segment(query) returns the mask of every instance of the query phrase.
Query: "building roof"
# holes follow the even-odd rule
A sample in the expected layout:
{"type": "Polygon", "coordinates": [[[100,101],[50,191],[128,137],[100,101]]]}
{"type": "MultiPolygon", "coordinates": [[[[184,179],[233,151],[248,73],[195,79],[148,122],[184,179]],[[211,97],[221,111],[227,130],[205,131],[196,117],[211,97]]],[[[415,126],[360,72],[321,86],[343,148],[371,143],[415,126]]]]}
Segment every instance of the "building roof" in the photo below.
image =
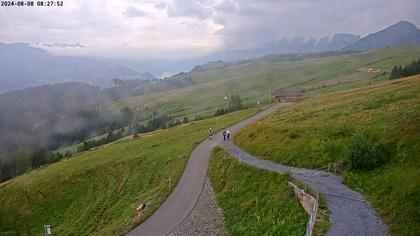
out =
{"type": "Polygon", "coordinates": [[[274,96],[279,97],[297,96],[303,96],[303,91],[301,90],[287,90],[279,89],[281,90],[274,91],[273,94],[274,96]]]}

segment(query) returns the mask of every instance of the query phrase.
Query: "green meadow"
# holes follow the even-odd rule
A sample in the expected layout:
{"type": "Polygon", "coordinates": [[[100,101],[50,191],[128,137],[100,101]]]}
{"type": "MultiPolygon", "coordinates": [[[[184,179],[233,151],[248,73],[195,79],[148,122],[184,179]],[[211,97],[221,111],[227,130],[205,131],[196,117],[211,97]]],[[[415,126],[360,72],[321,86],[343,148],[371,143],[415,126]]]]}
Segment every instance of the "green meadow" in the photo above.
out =
{"type": "Polygon", "coordinates": [[[35,170],[0,184],[0,233],[11,235],[43,235],[43,224],[49,224],[53,226],[53,234],[58,235],[114,235],[122,234],[137,225],[135,210],[140,203],[150,203],[142,219],[142,222],[155,211],[171,192],[179,179],[186,164],[190,153],[194,147],[207,137],[207,128],[219,129],[239,121],[257,112],[257,109],[247,109],[215,118],[196,122],[192,122],[173,128],[140,135],[138,138],[121,140],[81,154],[75,157],[63,160],[44,168],[35,170]]]}
{"type": "Polygon", "coordinates": [[[389,227],[392,235],[417,235],[420,231],[420,179],[419,175],[420,165],[420,75],[396,80],[391,80],[357,88],[316,95],[298,104],[283,108],[270,116],[243,129],[234,139],[237,144],[249,152],[262,158],[288,165],[310,168],[320,168],[331,162],[343,161],[345,168],[343,174],[345,183],[357,191],[361,191],[379,212],[389,227]]]}
{"type": "Polygon", "coordinates": [[[289,176],[286,174],[280,174],[242,164],[228,155],[221,149],[216,149],[211,156],[208,174],[216,196],[219,205],[223,210],[226,225],[230,235],[304,235],[308,216],[300,204],[298,199],[288,185],[289,176]]]}
{"type": "Polygon", "coordinates": [[[387,79],[390,71],[394,65],[406,64],[417,58],[420,53],[420,46],[400,46],[369,51],[318,58],[309,59],[293,62],[273,62],[259,59],[247,64],[183,75],[177,77],[191,77],[196,85],[164,92],[154,93],[122,99],[118,101],[105,104],[104,107],[118,111],[125,106],[135,108],[141,105],[156,109],[165,114],[170,114],[177,117],[189,116],[190,118],[197,114],[204,115],[212,115],[217,108],[226,107],[225,95],[232,94],[239,94],[243,100],[245,106],[255,106],[257,101],[269,101],[271,90],[283,88],[292,88],[305,89],[308,97],[314,94],[359,87],[387,79]],[[363,68],[373,67],[381,69],[380,73],[370,73],[363,71],[363,68]]]}
{"type": "MultiPolygon", "coordinates": [[[[393,66],[408,63],[420,55],[420,46],[402,46],[349,54],[291,62],[274,62],[258,60],[243,65],[183,75],[192,78],[196,83],[192,86],[164,92],[126,98],[102,106],[117,111],[126,106],[132,108],[143,106],[157,110],[159,114],[192,118],[196,115],[211,116],[217,109],[227,106],[224,96],[230,94],[239,94],[243,100],[244,106],[252,108],[209,119],[192,122],[171,128],[143,134],[135,138],[127,137],[117,141],[79,154],[73,157],[30,172],[0,184],[0,233],[8,235],[42,235],[44,223],[52,225],[54,235],[109,235],[122,234],[137,226],[135,208],[141,203],[150,203],[143,217],[142,222],[153,213],[168,196],[178,181],[193,148],[206,138],[209,126],[217,130],[240,121],[257,112],[256,101],[269,101],[269,94],[273,89],[286,88],[306,89],[304,99],[301,103],[283,108],[276,113],[242,130],[235,138],[236,143],[252,154],[284,164],[312,168],[322,167],[330,162],[343,160],[347,168],[342,174],[347,184],[365,195],[380,212],[394,235],[418,235],[420,231],[420,181],[419,177],[420,137],[420,76],[388,81],[389,72],[393,66]],[[386,144],[388,148],[386,157],[362,170],[351,168],[358,162],[354,158],[352,147],[359,133],[376,147],[386,144]],[[362,70],[367,67],[381,68],[381,73],[368,73],[362,70]]],[[[224,211],[229,232],[234,235],[253,233],[270,235],[274,232],[281,232],[288,235],[302,235],[307,218],[297,199],[287,187],[287,176],[269,172],[241,165],[219,150],[214,153],[211,159],[209,174],[219,202],[224,211]]]]}

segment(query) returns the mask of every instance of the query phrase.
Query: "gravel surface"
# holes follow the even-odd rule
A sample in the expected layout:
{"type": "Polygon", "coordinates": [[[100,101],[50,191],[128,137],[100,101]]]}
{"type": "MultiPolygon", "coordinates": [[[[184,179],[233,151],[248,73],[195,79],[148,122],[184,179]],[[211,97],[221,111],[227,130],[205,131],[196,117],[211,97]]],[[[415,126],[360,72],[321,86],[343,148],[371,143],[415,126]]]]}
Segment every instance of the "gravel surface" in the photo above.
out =
{"type": "MultiPolygon", "coordinates": [[[[167,235],[180,225],[190,214],[195,208],[205,183],[207,172],[209,159],[212,151],[217,145],[223,141],[222,132],[219,132],[214,135],[212,140],[207,139],[198,145],[191,153],[188,162],[180,179],[173,191],[158,209],[144,222],[125,235],[130,236],[162,236],[167,235]]],[[[287,106],[287,103],[278,103],[263,111],[236,124],[229,127],[232,134],[244,127],[270,114],[283,106],[287,106]]]]}
{"type": "Polygon", "coordinates": [[[326,235],[354,236],[359,235],[367,235],[371,236],[388,235],[388,231],[386,226],[367,200],[359,193],[350,189],[342,183],[342,178],[324,171],[311,170],[286,166],[266,160],[259,159],[247,153],[230,142],[224,142],[218,145],[227,151],[237,159],[247,164],[272,171],[281,172],[289,172],[297,179],[308,185],[309,187],[323,195],[324,198],[327,202],[330,213],[331,228],[327,231],[326,235]]]}
{"type": "Polygon", "coordinates": [[[228,235],[224,222],[224,219],[222,209],[218,206],[214,192],[211,186],[208,178],[206,178],[204,187],[196,206],[189,216],[173,231],[168,235],[173,236],[198,235],[204,236],[209,235],[228,235]]]}

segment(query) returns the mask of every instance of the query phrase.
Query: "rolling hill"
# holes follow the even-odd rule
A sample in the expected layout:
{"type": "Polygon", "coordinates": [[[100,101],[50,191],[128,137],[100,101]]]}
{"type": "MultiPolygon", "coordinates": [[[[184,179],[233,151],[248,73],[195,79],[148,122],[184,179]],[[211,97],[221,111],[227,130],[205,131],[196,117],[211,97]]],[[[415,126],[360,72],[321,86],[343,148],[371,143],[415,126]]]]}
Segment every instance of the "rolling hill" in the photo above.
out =
{"type": "MultiPolygon", "coordinates": [[[[246,106],[255,106],[257,100],[268,101],[270,91],[279,88],[302,88],[306,90],[304,102],[279,113],[287,116],[284,120],[292,122],[292,127],[299,131],[299,124],[322,122],[326,127],[334,117],[350,116],[342,120],[359,121],[362,127],[383,128],[384,118],[390,133],[402,138],[397,146],[401,146],[402,154],[373,172],[346,172],[345,177],[350,185],[366,194],[372,202],[392,224],[393,233],[417,230],[418,214],[416,199],[417,180],[408,185],[399,186],[399,178],[415,179],[419,161],[412,158],[410,153],[416,153],[417,137],[411,133],[416,130],[418,122],[414,119],[418,105],[418,77],[386,82],[389,70],[396,64],[404,64],[418,58],[420,47],[412,46],[401,46],[364,52],[314,58],[293,62],[280,62],[261,58],[244,64],[178,75],[172,79],[190,79],[195,83],[191,86],[128,98],[102,104],[105,108],[117,111],[126,106],[133,108],[144,106],[156,109],[161,113],[177,116],[210,115],[218,108],[226,106],[223,96],[238,93],[246,106]],[[400,128],[402,134],[394,133],[398,120],[411,129],[400,128]],[[371,73],[364,70],[369,67],[381,68],[381,73],[371,73]],[[401,206],[410,213],[394,215],[392,212],[402,212],[401,206]],[[390,203],[393,199],[399,201],[397,207],[390,203]],[[407,115],[407,120],[400,120],[403,114],[407,115]],[[382,183],[390,177],[387,186],[382,183]],[[382,198],[382,194],[387,194],[391,197],[382,198]],[[407,200],[407,204],[403,203],[402,199],[407,200]]],[[[176,182],[182,172],[189,152],[205,137],[207,128],[216,124],[219,128],[236,122],[254,113],[256,108],[228,114],[222,117],[195,122],[169,129],[142,135],[132,141],[128,138],[83,153],[77,156],[28,173],[0,184],[0,230],[7,233],[27,235],[41,233],[43,224],[52,224],[59,234],[121,234],[134,226],[134,208],[143,201],[154,202],[146,213],[146,218],[161,204],[169,193],[168,178],[176,182]]],[[[313,149],[324,155],[319,158],[303,155],[288,160],[292,164],[317,167],[333,159],[326,150],[313,149]]],[[[268,132],[263,128],[256,128],[257,135],[251,135],[245,130],[236,141],[253,153],[251,146],[268,132]],[[247,146],[248,138],[252,142],[247,146]]],[[[344,125],[332,130],[327,128],[325,132],[339,132],[332,134],[344,139],[349,131],[344,125]]],[[[318,140],[311,140],[316,132],[310,129],[307,136],[297,135],[309,141],[303,144],[318,147],[318,140]]],[[[267,154],[267,158],[281,157],[277,149],[267,154]]],[[[334,158],[339,158],[342,152],[334,146],[332,150],[338,150],[334,158]]]]}
{"type": "Polygon", "coordinates": [[[326,91],[355,87],[387,79],[390,71],[394,65],[405,64],[417,59],[420,52],[420,46],[399,46],[370,51],[317,58],[309,58],[293,62],[274,61],[260,58],[245,64],[231,66],[199,72],[183,74],[170,79],[191,78],[195,85],[164,92],[152,93],[144,95],[131,97],[108,103],[104,105],[116,111],[126,106],[133,108],[143,105],[158,109],[164,113],[171,114],[175,116],[192,116],[196,114],[207,115],[213,114],[216,109],[227,106],[223,96],[231,94],[239,94],[245,105],[255,105],[258,100],[267,102],[270,98],[270,92],[275,89],[286,88],[296,88],[305,89],[307,94],[322,93],[326,91]],[[380,68],[380,73],[370,73],[363,70],[369,67],[380,68]]]}
{"type": "Polygon", "coordinates": [[[418,175],[420,167],[420,138],[418,134],[420,130],[420,75],[396,80],[391,80],[370,85],[346,90],[315,95],[299,104],[282,109],[263,120],[244,129],[235,137],[235,142],[250,153],[283,164],[315,169],[323,167],[329,163],[343,161],[345,166],[345,170],[342,175],[346,184],[365,195],[374,207],[378,209],[393,235],[412,235],[420,231],[420,209],[418,204],[419,200],[420,180],[418,175]]]}
{"type": "Polygon", "coordinates": [[[148,203],[149,207],[144,213],[142,221],[152,214],[166,198],[173,189],[180,177],[190,153],[194,147],[207,137],[207,127],[214,127],[215,131],[241,120],[257,112],[255,108],[232,113],[216,118],[186,124],[173,128],[145,134],[133,139],[129,138],[94,149],[85,152],[75,157],[63,160],[40,169],[35,170],[0,184],[0,234],[15,235],[43,235],[43,224],[51,224],[53,228],[53,233],[59,235],[120,235],[128,231],[137,224],[135,210],[140,203],[148,203]]]}

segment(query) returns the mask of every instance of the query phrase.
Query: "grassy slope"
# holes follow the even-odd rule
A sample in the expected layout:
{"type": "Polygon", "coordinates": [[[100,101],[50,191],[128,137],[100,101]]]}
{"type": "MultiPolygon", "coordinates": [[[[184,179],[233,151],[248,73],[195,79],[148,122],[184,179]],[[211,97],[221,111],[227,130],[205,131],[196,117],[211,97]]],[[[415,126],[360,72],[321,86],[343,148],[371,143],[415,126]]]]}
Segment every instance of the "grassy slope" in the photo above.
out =
{"type": "MultiPolygon", "coordinates": [[[[140,203],[151,201],[151,205],[145,213],[145,217],[150,216],[166,198],[179,179],[191,151],[199,142],[205,138],[209,127],[215,128],[215,119],[210,119],[183,125],[170,129],[142,135],[138,138],[131,140],[118,141],[95,150],[86,152],[76,157],[53,164],[45,168],[33,171],[1,184],[0,189],[0,232],[23,235],[43,235],[43,224],[52,224],[55,235],[113,235],[125,232],[136,224],[135,219],[135,209],[140,203]],[[173,186],[169,189],[168,180],[171,176],[173,186]]],[[[229,114],[218,118],[217,124],[219,128],[239,121],[255,113],[257,109],[250,109],[229,114]]]]}
{"type": "Polygon", "coordinates": [[[315,96],[299,104],[285,108],[259,122],[255,123],[241,131],[235,138],[235,142],[249,152],[267,159],[290,165],[314,168],[323,166],[331,161],[342,160],[346,158],[349,148],[348,143],[349,137],[357,130],[366,130],[381,136],[395,145],[395,156],[386,164],[372,171],[354,172],[348,171],[344,172],[345,182],[355,189],[364,193],[367,197],[380,212],[389,226],[393,235],[415,235],[420,233],[420,178],[419,174],[420,166],[420,75],[407,78],[380,83],[355,89],[315,96]]]}
{"type": "Polygon", "coordinates": [[[211,114],[219,107],[225,106],[224,95],[239,93],[244,100],[245,104],[254,104],[258,100],[267,100],[271,90],[279,88],[304,88],[313,93],[359,86],[387,78],[387,75],[368,73],[359,70],[369,66],[378,67],[389,72],[394,65],[407,63],[417,58],[420,53],[420,47],[412,46],[402,46],[359,53],[315,59],[310,59],[298,62],[274,63],[266,61],[256,61],[249,64],[185,75],[192,78],[197,84],[189,87],[161,93],[155,93],[123,99],[105,106],[118,110],[124,106],[136,107],[141,104],[151,107],[159,107],[163,112],[177,116],[190,116],[196,113],[211,114]]]}
{"type": "Polygon", "coordinates": [[[303,235],[308,217],[297,198],[287,184],[288,176],[272,172],[241,164],[227,154],[222,149],[217,149],[213,154],[210,161],[209,172],[209,176],[219,204],[223,210],[226,224],[231,235],[303,235]]]}

